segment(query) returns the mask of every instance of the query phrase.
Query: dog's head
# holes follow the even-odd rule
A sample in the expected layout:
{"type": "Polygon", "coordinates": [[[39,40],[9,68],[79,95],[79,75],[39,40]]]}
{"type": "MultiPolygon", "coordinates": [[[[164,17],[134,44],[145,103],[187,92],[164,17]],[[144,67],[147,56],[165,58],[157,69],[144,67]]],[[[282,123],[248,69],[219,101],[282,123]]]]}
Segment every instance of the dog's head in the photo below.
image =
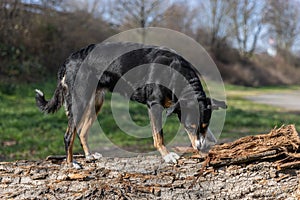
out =
{"type": "Polygon", "coordinates": [[[202,146],[203,146],[210,121],[212,112],[214,110],[223,109],[227,108],[226,102],[208,98],[202,98],[204,99],[192,100],[182,100],[173,105],[167,109],[167,117],[173,113],[177,113],[179,119],[184,126],[187,131],[193,147],[195,149],[201,150],[202,146]]]}

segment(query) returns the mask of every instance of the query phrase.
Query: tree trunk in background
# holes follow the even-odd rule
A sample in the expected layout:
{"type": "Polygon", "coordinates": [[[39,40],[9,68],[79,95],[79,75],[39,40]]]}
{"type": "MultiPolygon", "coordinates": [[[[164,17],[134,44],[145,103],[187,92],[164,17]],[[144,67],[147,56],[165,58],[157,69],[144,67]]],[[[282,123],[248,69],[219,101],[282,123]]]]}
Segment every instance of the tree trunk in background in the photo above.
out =
{"type": "Polygon", "coordinates": [[[270,26],[269,30],[269,34],[276,40],[276,44],[277,50],[281,50],[290,51],[293,45],[297,44],[296,40],[299,40],[300,26],[299,22],[300,16],[300,2],[298,1],[271,0],[268,5],[268,9],[266,13],[265,22],[269,24],[270,26]]]}
{"type": "Polygon", "coordinates": [[[231,5],[233,9],[231,14],[231,18],[233,23],[233,38],[235,38],[239,50],[242,57],[246,58],[252,56],[256,48],[257,42],[262,29],[262,25],[264,17],[264,14],[266,7],[264,3],[256,1],[248,0],[231,0],[231,5]]]}

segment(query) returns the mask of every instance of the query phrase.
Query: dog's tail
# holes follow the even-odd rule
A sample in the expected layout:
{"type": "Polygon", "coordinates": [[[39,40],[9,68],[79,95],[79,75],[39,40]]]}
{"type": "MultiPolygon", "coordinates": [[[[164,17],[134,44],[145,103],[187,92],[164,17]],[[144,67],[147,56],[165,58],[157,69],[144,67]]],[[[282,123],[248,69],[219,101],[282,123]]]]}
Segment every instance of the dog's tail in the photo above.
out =
{"type": "Polygon", "coordinates": [[[63,87],[61,83],[62,82],[59,82],[57,87],[55,90],[53,97],[48,101],[46,100],[43,92],[37,89],[35,90],[36,94],[35,98],[36,100],[36,104],[41,111],[45,113],[53,113],[57,111],[61,106],[63,102],[63,87]]]}

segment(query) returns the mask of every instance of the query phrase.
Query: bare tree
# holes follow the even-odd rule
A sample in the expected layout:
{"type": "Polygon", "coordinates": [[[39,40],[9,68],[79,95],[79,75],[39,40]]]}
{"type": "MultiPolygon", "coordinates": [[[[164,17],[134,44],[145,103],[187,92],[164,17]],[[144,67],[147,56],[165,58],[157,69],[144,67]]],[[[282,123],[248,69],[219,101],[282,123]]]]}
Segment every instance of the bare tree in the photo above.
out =
{"type": "Polygon", "coordinates": [[[285,50],[290,51],[297,37],[300,33],[300,26],[299,22],[300,18],[300,5],[299,1],[292,0],[288,1],[282,0],[273,0],[268,2],[268,8],[266,17],[266,21],[270,26],[269,30],[271,35],[275,37],[278,50],[285,50]]]}
{"type": "Polygon", "coordinates": [[[106,2],[105,4],[104,0],[91,0],[87,1],[77,0],[61,0],[62,2],[60,7],[66,12],[71,12],[82,11],[86,13],[88,13],[92,16],[99,16],[104,14],[106,7],[106,2]]]}
{"type": "Polygon", "coordinates": [[[86,4],[71,12],[66,11],[64,5],[67,0],[51,1],[42,0],[38,1],[34,0],[0,0],[0,61],[4,64],[0,66],[0,74],[6,74],[6,76],[23,76],[27,78],[38,76],[41,71],[49,70],[50,72],[55,71],[59,63],[73,50],[89,43],[94,43],[102,41],[113,33],[107,24],[101,17],[95,17],[93,10],[97,10],[98,8],[95,3],[98,0],[89,1],[88,8],[92,10],[87,10],[86,4]]]}
{"type": "Polygon", "coordinates": [[[186,3],[188,2],[178,2],[174,3],[169,7],[167,9],[164,13],[161,21],[158,26],[161,26],[185,33],[186,34],[191,35],[193,34],[193,30],[195,27],[195,20],[198,14],[198,7],[193,7],[193,8],[186,3]]]}
{"type": "Polygon", "coordinates": [[[25,9],[20,9],[23,5],[20,0],[15,0],[11,1],[7,0],[2,0],[4,1],[0,1],[0,42],[8,45],[9,44],[13,45],[13,44],[17,43],[18,38],[17,36],[22,34],[23,36],[24,32],[25,22],[22,18],[24,12],[23,10],[25,9]]]}
{"type": "Polygon", "coordinates": [[[232,9],[232,7],[229,1],[219,0],[210,0],[208,1],[201,1],[199,9],[199,19],[203,21],[203,27],[207,27],[209,31],[210,39],[210,45],[213,49],[214,48],[218,45],[218,41],[224,41],[227,39],[230,34],[230,20],[229,15],[232,9]]]}
{"type": "Polygon", "coordinates": [[[135,28],[144,28],[155,25],[159,21],[160,21],[163,14],[168,4],[168,0],[112,0],[114,1],[109,1],[111,9],[110,10],[110,14],[112,23],[118,26],[122,27],[122,29],[135,28]]]}
{"type": "Polygon", "coordinates": [[[236,42],[241,55],[241,56],[245,57],[252,56],[255,50],[260,33],[261,33],[265,7],[264,1],[248,0],[231,0],[231,5],[233,9],[231,13],[231,17],[233,24],[233,33],[234,33],[233,37],[236,42]]]}

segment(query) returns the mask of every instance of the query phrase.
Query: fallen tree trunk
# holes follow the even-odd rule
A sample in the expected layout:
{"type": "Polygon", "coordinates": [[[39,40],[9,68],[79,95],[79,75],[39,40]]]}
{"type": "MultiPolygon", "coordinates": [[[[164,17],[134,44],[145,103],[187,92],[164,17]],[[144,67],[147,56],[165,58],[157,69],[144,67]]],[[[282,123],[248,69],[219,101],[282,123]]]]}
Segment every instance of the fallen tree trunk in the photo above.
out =
{"type": "Polygon", "coordinates": [[[268,134],[242,138],[234,142],[215,146],[208,154],[204,161],[196,156],[185,156],[180,159],[177,165],[165,164],[159,156],[141,156],[130,158],[103,158],[87,163],[81,156],[76,159],[83,164],[84,169],[78,170],[64,167],[61,157],[53,157],[47,160],[39,161],[28,161],[6,162],[0,163],[0,199],[93,199],[97,198],[104,199],[153,199],[157,198],[166,199],[273,199],[299,199],[300,191],[298,176],[299,172],[300,157],[298,153],[298,148],[300,144],[298,136],[294,126],[290,125],[272,131],[268,134]]]}
{"type": "Polygon", "coordinates": [[[222,145],[217,145],[209,151],[207,159],[210,160],[209,164],[215,167],[220,166],[226,166],[236,164],[251,163],[257,161],[277,161],[273,164],[279,168],[283,168],[282,164],[286,167],[288,161],[291,165],[295,161],[299,160],[300,153],[297,155],[300,144],[300,140],[297,132],[294,126],[290,125],[291,126],[284,126],[278,129],[274,129],[268,134],[264,134],[244,137],[237,140],[231,143],[227,143],[222,145]]]}

